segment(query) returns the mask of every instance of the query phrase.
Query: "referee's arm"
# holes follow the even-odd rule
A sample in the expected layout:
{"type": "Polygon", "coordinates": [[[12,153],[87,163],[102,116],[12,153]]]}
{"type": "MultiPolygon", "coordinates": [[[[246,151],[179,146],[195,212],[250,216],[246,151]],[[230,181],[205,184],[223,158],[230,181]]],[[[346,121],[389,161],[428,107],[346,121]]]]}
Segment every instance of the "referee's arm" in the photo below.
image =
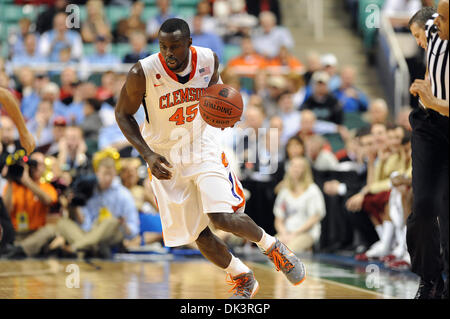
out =
{"type": "Polygon", "coordinates": [[[419,95],[422,103],[426,108],[430,108],[443,115],[449,117],[449,106],[448,101],[440,99],[434,96],[432,92],[430,84],[428,80],[424,80],[416,79],[410,88],[410,93],[415,96],[419,95]]]}

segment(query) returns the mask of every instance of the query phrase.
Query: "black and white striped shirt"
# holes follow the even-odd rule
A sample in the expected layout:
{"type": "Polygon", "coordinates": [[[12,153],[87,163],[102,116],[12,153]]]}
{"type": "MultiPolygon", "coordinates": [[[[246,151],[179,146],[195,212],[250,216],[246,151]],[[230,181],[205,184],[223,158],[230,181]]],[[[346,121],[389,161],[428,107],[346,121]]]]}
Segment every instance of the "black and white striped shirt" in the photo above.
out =
{"type": "Polygon", "coordinates": [[[431,88],[434,95],[436,97],[443,100],[449,101],[449,54],[448,41],[440,39],[437,33],[436,28],[433,22],[437,16],[437,12],[432,18],[426,22],[425,29],[428,44],[427,51],[427,60],[428,76],[431,83],[431,88]]]}

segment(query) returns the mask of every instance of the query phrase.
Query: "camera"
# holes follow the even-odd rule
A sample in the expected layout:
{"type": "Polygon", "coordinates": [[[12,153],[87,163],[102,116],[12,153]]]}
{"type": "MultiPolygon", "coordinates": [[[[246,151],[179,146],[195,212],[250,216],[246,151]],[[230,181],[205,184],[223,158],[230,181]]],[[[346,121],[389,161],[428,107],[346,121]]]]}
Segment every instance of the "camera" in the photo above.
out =
{"type": "Polygon", "coordinates": [[[7,156],[6,160],[6,164],[8,168],[6,179],[19,183],[23,175],[25,165],[29,165],[30,175],[32,175],[34,170],[37,166],[37,162],[31,159],[26,155],[25,150],[21,149],[14,153],[7,156]]]}
{"type": "Polygon", "coordinates": [[[85,206],[87,201],[93,196],[94,191],[97,184],[97,180],[95,175],[90,175],[86,176],[82,176],[75,180],[71,186],[72,198],[68,206],[76,207],[77,206],[85,206]]]}

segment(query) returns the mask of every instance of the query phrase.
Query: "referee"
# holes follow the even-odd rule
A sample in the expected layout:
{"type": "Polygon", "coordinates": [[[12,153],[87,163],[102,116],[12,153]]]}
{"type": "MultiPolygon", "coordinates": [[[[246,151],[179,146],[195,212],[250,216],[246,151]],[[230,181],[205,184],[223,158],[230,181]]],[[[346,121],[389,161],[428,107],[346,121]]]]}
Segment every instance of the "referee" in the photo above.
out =
{"type": "Polygon", "coordinates": [[[449,51],[448,47],[449,29],[449,0],[440,0],[438,5],[436,18],[428,20],[425,26],[427,58],[427,72],[424,80],[415,80],[410,89],[411,94],[419,97],[419,107],[412,111],[410,115],[410,122],[413,129],[412,138],[412,170],[413,206],[412,211],[407,220],[407,244],[411,259],[412,271],[420,276],[419,288],[415,297],[417,299],[448,298],[448,279],[449,207],[449,138],[448,134],[449,124],[449,51]],[[444,285],[442,277],[442,271],[446,272],[446,280],[444,285]]]}

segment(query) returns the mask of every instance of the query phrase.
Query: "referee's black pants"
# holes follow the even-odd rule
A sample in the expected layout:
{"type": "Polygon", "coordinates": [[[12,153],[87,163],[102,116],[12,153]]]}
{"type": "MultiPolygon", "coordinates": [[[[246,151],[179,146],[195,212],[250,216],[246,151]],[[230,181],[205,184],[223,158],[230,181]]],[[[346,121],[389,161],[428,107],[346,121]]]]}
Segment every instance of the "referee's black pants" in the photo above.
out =
{"type": "Polygon", "coordinates": [[[449,139],[448,135],[449,119],[432,110],[425,111],[418,108],[412,111],[409,118],[413,130],[411,143],[412,151],[412,173],[413,203],[412,212],[407,220],[407,244],[411,259],[412,271],[426,281],[433,281],[445,271],[448,277],[449,243],[449,139]]]}

